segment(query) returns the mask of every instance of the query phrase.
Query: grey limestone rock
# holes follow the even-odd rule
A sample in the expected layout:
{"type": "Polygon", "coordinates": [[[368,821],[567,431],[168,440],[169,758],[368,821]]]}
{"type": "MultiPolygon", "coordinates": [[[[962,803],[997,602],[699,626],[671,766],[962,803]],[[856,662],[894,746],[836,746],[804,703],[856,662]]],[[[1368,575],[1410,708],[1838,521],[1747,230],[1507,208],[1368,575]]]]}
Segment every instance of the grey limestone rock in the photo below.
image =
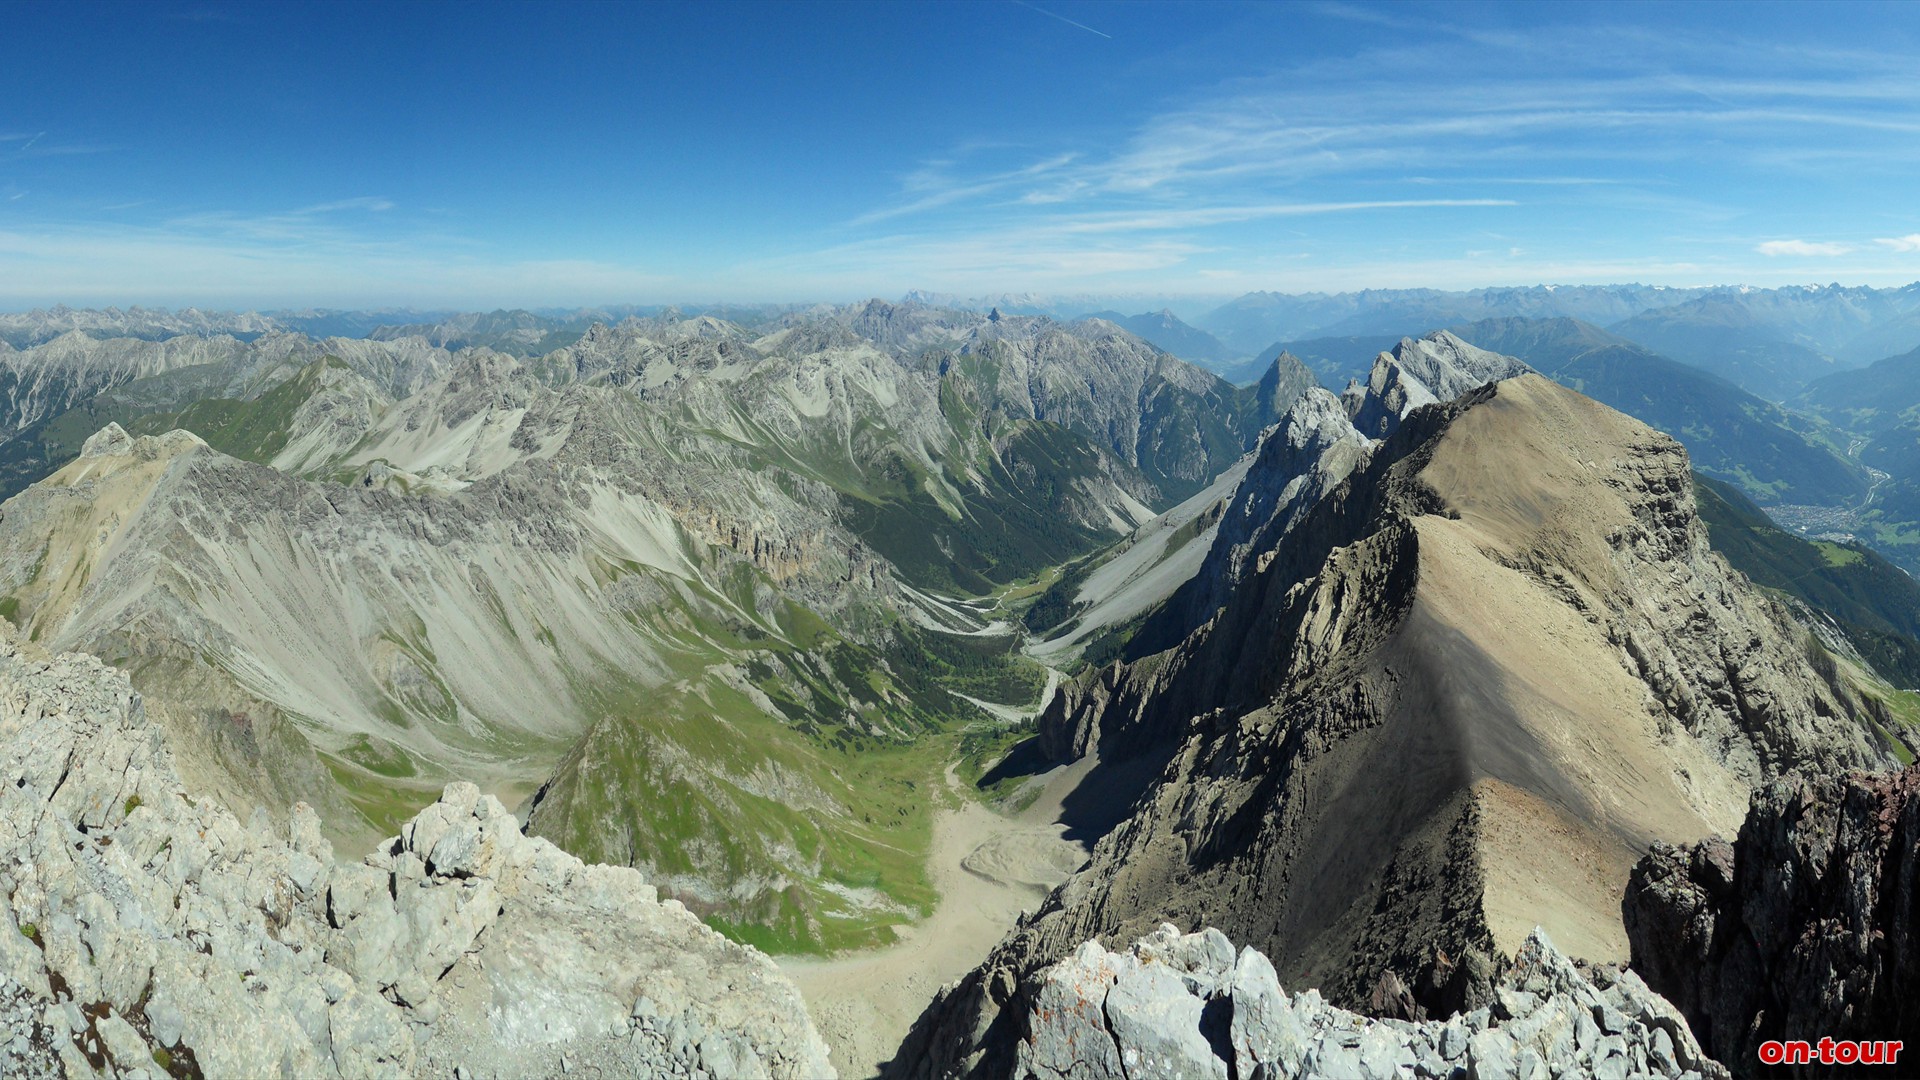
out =
{"type": "Polygon", "coordinates": [[[1528,373],[1533,369],[1518,359],[1476,348],[1446,331],[1437,331],[1419,339],[1403,339],[1392,351],[1381,354],[1370,371],[1368,385],[1351,384],[1342,396],[1354,426],[1369,438],[1383,438],[1396,431],[1404,417],[1422,405],[1450,401],[1482,385],[1528,373]]]}
{"type": "Polygon", "coordinates": [[[1225,939],[1216,929],[1186,936],[1166,925],[1119,954],[1087,941],[1067,959],[1042,970],[1025,990],[1013,1072],[1018,1077],[1132,1078],[1137,1077],[1466,1077],[1475,1080],[1533,1080],[1582,1075],[1727,1077],[1727,1071],[1705,1056],[1677,1012],[1628,972],[1601,987],[1581,973],[1538,929],[1530,936],[1498,989],[1502,1001],[1527,1004],[1523,1010],[1481,1011],[1446,1021],[1416,1022],[1372,1019],[1324,1005],[1313,991],[1287,997],[1262,954],[1248,948],[1229,961],[1220,955],[1225,939]],[[1606,1015],[1621,1032],[1583,1041],[1574,1029],[1594,1015],[1606,1015]]]}
{"type": "Polygon", "coordinates": [[[337,863],[312,811],[298,806],[284,834],[264,820],[244,826],[217,803],[184,794],[165,740],[122,674],[88,657],[47,655],[0,625],[0,1076],[29,1076],[298,1076],[593,1075],[830,1076],[833,1069],[797,992],[759,952],[727,941],[673,901],[662,903],[636,870],[588,865],[521,831],[511,812],[470,784],[457,784],[360,863],[337,863]],[[681,1037],[658,1035],[657,1015],[670,1016],[681,1037]]]}

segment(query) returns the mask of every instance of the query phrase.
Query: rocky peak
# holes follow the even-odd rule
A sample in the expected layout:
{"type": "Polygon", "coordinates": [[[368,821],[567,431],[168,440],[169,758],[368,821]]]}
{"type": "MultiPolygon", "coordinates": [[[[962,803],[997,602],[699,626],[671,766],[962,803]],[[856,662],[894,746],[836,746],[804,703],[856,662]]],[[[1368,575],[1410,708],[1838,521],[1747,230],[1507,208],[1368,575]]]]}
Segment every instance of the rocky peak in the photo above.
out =
{"type": "Polygon", "coordinates": [[[1390,352],[1383,352],[1376,358],[1365,387],[1353,382],[1342,395],[1355,427],[1373,439],[1389,436],[1407,414],[1423,405],[1453,400],[1479,386],[1532,371],[1523,361],[1476,348],[1443,329],[1419,339],[1404,339],[1390,352]]]}
{"type": "MultiPolygon", "coordinates": [[[[153,461],[207,448],[205,441],[192,432],[182,429],[174,429],[160,434],[136,437],[130,436],[116,421],[110,423],[84,441],[80,456],[81,460],[128,456],[143,461],[153,461]]],[[[85,475],[96,475],[98,471],[88,470],[85,475]]]]}
{"type": "Polygon", "coordinates": [[[130,453],[133,443],[132,439],[128,434],[117,422],[111,422],[106,426],[83,442],[81,457],[92,457],[130,453]]]}
{"type": "Polygon", "coordinates": [[[1265,565],[1282,538],[1309,509],[1366,462],[1375,444],[1353,427],[1340,400],[1323,388],[1312,385],[1262,437],[1245,475],[1222,514],[1214,542],[1198,572],[1144,632],[1150,641],[1172,644],[1207,621],[1230,601],[1239,584],[1265,565]]]}
{"type": "MultiPolygon", "coordinates": [[[[1214,926],[1267,953],[1281,973],[1358,1006],[1389,972],[1427,1009],[1469,1008],[1489,992],[1489,957],[1514,949],[1537,924],[1592,961],[1625,961],[1629,947],[1617,904],[1634,860],[1650,839],[1702,836],[1736,817],[1749,785],[1794,770],[1880,765],[1889,753],[1848,688],[1809,661],[1805,630],[1713,555],[1691,506],[1686,453],[1668,437],[1536,375],[1481,386],[1455,402],[1413,409],[1353,470],[1302,511],[1250,467],[1246,502],[1292,524],[1261,531],[1219,529],[1220,574],[1232,580],[1224,601],[1169,647],[1141,631],[1149,649],[1061,694],[1040,722],[1047,747],[1097,753],[1101,769],[1133,757],[1158,766],[1157,775],[1080,871],[933,1012],[927,1025],[967,1045],[1018,982],[1092,938],[1128,940],[1161,923],[1214,926]]],[[[1288,477],[1318,440],[1362,448],[1321,399],[1305,402],[1261,447],[1274,478],[1288,477]]]]}

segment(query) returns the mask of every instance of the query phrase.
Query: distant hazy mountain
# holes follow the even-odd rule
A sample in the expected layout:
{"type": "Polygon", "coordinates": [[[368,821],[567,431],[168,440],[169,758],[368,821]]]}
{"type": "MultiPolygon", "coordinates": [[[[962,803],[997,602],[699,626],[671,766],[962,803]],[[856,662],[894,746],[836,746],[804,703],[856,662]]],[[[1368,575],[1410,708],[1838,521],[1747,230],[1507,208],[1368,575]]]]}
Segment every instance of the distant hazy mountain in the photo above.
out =
{"type": "Polygon", "coordinates": [[[1822,357],[1844,367],[1907,350],[1920,343],[1920,283],[1896,289],[1807,285],[1766,290],[1732,286],[1675,288],[1628,284],[1597,286],[1534,286],[1454,292],[1424,289],[1372,290],[1335,294],[1250,293],[1189,321],[1236,349],[1264,353],[1276,342],[1338,337],[1418,335],[1433,327],[1504,317],[1568,317],[1607,327],[1658,352],[1712,370],[1770,399],[1785,397],[1807,379],[1835,370],[1822,357]]]}
{"type": "Polygon", "coordinates": [[[1720,287],[1711,294],[1743,310],[1750,325],[1770,332],[1778,340],[1802,345],[1852,367],[1920,346],[1920,283],[1895,289],[1812,285],[1764,289],[1720,287]]]}
{"type": "Polygon", "coordinates": [[[1621,337],[1719,376],[1773,401],[1792,396],[1811,381],[1838,369],[1838,362],[1813,347],[1781,338],[1778,329],[1764,324],[1735,296],[1713,295],[1670,309],[1647,312],[1612,325],[1611,330],[1621,337]]]}
{"type": "Polygon", "coordinates": [[[1094,311],[1155,311],[1168,308],[1188,320],[1216,307],[1228,298],[1227,294],[1206,295],[1142,293],[1122,294],[1053,294],[1030,292],[995,293],[972,296],[924,290],[908,290],[901,302],[985,313],[997,309],[1006,314],[1041,315],[1065,322],[1094,311]]]}
{"type": "Polygon", "coordinates": [[[28,348],[76,331],[92,338],[131,338],[154,341],[185,335],[205,336],[224,335],[244,339],[287,328],[283,322],[257,313],[203,312],[191,307],[180,311],[134,307],[127,308],[79,309],[58,306],[21,313],[0,314],[0,338],[15,348],[28,348]]]}
{"type": "Polygon", "coordinates": [[[1886,474],[1876,485],[1871,505],[1853,520],[1833,523],[1833,531],[1858,534],[1909,570],[1920,570],[1920,347],[1855,370],[1839,372],[1813,382],[1796,400],[1797,405],[1822,417],[1844,432],[1854,454],[1865,464],[1886,474]]]}
{"type": "Polygon", "coordinates": [[[1523,358],[1544,374],[1674,436],[1687,446],[1697,470],[1735,483],[1761,502],[1853,507],[1865,497],[1869,482],[1864,469],[1795,427],[1810,427],[1778,407],[1717,376],[1656,354],[1591,325],[1570,318],[1546,320],[1493,319],[1457,327],[1455,333],[1479,346],[1523,358]]]}
{"type": "Polygon", "coordinates": [[[1182,321],[1170,309],[1127,316],[1111,310],[1095,312],[1083,317],[1102,319],[1120,326],[1143,339],[1180,358],[1226,375],[1228,367],[1237,371],[1252,368],[1245,354],[1231,348],[1213,336],[1182,321]]]}
{"type": "Polygon", "coordinates": [[[1640,285],[1570,286],[1539,286],[1453,292],[1428,289],[1392,289],[1333,294],[1249,293],[1193,321],[1233,347],[1260,353],[1276,342],[1318,338],[1372,336],[1416,336],[1438,326],[1506,316],[1543,317],[1568,316],[1598,323],[1617,321],[1650,309],[1669,306],[1700,295],[1706,290],[1682,290],[1640,285]]]}
{"type": "Polygon", "coordinates": [[[266,313],[280,328],[316,338],[336,337],[351,338],[367,337],[380,326],[408,324],[423,325],[458,316],[459,312],[451,310],[425,310],[409,308],[385,308],[352,310],[324,309],[306,309],[266,313]]]}
{"type": "Polygon", "coordinates": [[[1810,383],[1797,398],[1797,404],[1819,412],[1843,427],[1860,432],[1879,432],[1899,424],[1906,414],[1920,405],[1920,346],[1911,351],[1882,359],[1866,367],[1833,373],[1810,383]]]}
{"type": "Polygon", "coordinates": [[[1321,338],[1281,342],[1269,347],[1259,355],[1258,362],[1266,363],[1283,354],[1295,356],[1307,365],[1322,386],[1337,392],[1344,388],[1350,381],[1365,379],[1376,357],[1382,352],[1389,351],[1409,334],[1393,335],[1369,335],[1321,338]]]}
{"type": "Polygon", "coordinates": [[[1772,289],[1718,288],[1709,294],[1671,308],[1645,312],[1610,326],[1610,330],[1659,352],[1713,372],[1771,400],[1784,400],[1829,375],[1920,346],[1920,285],[1885,290],[1831,285],[1772,289]]]}
{"type": "Polygon", "coordinates": [[[379,340],[419,337],[438,347],[452,349],[484,347],[521,356],[538,356],[574,342],[596,321],[609,321],[589,315],[569,316],[545,316],[524,310],[497,310],[489,313],[466,313],[449,316],[435,321],[380,325],[365,332],[364,336],[379,340]]]}

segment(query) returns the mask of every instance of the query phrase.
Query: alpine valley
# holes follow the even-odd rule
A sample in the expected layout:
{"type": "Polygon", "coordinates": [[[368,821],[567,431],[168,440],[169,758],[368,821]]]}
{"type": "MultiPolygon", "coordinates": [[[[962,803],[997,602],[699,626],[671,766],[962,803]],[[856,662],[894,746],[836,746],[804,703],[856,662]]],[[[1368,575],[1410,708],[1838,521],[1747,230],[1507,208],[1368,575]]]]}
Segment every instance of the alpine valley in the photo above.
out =
{"type": "Polygon", "coordinates": [[[910,296],[901,302],[523,312],[53,310],[0,316],[0,1076],[161,1076],[1212,1077],[1719,1077],[1752,1072],[1762,1037],[1920,1038],[1910,996],[1920,984],[1920,585],[1920,290],[1613,287],[1251,295],[1176,312],[1156,297],[910,296]]]}

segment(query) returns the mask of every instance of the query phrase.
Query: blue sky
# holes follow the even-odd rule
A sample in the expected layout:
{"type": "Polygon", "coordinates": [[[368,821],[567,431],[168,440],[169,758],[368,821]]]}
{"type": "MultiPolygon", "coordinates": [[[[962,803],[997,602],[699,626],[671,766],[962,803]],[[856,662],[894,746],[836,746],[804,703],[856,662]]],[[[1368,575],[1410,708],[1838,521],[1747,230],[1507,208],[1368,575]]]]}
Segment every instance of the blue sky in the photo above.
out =
{"type": "Polygon", "coordinates": [[[0,306],[129,303],[239,307],[408,305],[477,307],[679,301],[843,299],[905,292],[1200,293],[1577,282],[1898,284],[1920,277],[1920,6],[1265,4],[1032,2],[782,5],[229,5],[153,0],[135,5],[0,5],[10,55],[0,70],[0,306]]]}

